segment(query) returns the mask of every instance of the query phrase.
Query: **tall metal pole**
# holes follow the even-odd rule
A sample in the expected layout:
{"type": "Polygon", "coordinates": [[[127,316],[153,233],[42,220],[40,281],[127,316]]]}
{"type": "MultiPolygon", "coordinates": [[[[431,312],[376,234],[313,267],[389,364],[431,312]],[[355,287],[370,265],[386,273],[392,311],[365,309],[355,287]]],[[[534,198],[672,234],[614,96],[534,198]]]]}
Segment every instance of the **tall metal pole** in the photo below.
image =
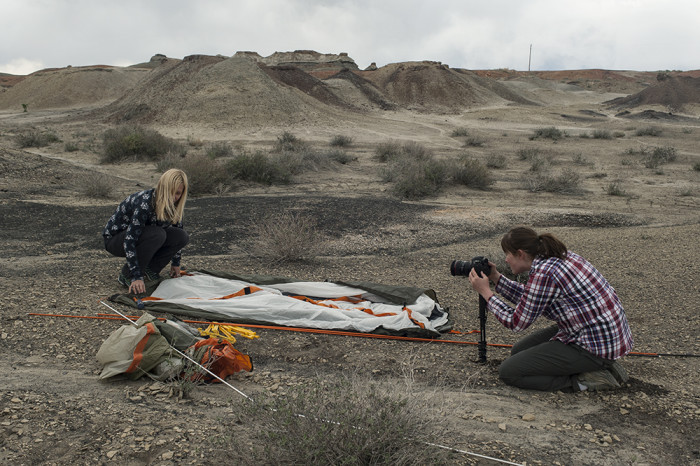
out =
{"type": "Polygon", "coordinates": [[[530,44],[530,48],[528,64],[528,72],[532,71],[531,70],[531,62],[532,48],[532,44],[530,44]]]}

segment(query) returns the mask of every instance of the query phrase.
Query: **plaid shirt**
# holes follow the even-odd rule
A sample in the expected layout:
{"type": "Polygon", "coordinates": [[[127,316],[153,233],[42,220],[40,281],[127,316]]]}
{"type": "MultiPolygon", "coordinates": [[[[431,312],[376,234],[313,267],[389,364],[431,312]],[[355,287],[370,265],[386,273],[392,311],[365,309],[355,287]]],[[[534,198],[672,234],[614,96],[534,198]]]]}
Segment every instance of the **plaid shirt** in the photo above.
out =
{"type": "MultiPolygon", "coordinates": [[[[121,202],[114,214],[110,218],[103,231],[103,236],[106,240],[125,230],[124,249],[128,266],[133,280],[143,279],[136,252],[136,246],[145,226],[150,225],[160,226],[164,228],[171,226],[170,222],[163,222],[158,220],[153,206],[154,188],[142,191],[129,195],[125,200],[121,202]]],[[[171,260],[172,266],[179,266],[181,259],[181,251],[178,251],[171,260]]],[[[171,225],[183,229],[182,222],[171,225]]]]}
{"type": "Polygon", "coordinates": [[[541,315],[558,323],[559,331],[553,338],[566,344],[575,344],[601,358],[614,360],[629,353],[634,343],[624,310],[613,288],[607,281],[590,263],[580,256],[569,251],[566,260],[555,258],[534,258],[527,283],[524,285],[502,276],[494,290],[516,306],[515,310],[495,295],[489,299],[488,307],[504,326],[517,332],[527,328],[541,315]]]}

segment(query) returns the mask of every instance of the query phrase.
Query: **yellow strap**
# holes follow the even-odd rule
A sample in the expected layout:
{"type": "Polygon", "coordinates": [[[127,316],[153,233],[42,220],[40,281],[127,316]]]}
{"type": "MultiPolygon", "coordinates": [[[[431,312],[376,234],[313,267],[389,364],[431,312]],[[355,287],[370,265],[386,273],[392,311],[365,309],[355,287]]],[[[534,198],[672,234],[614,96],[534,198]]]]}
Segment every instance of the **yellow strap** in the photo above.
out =
{"type": "Polygon", "coordinates": [[[233,326],[214,324],[210,324],[207,328],[203,330],[200,327],[198,330],[200,335],[214,337],[229,341],[232,344],[236,342],[235,334],[249,339],[259,338],[259,336],[254,332],[248,329],[233,326]]]}

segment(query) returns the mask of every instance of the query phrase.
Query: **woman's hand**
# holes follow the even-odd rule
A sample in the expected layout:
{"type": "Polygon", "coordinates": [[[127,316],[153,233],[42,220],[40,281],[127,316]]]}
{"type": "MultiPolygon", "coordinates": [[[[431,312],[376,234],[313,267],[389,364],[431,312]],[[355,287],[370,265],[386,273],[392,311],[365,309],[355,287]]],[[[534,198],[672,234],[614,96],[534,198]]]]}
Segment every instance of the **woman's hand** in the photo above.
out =
{"type": "Polygon", "coordinates": [[[128,291],[128,293],[133,294],[138,294],[145,293],[146,289],[145,284],[143,280],[135,280],[130,283],[130,285],[128,291]]]}
{"type": "MultiPolygon", "coordinates": [[[[483,275],[479,275],[475,268],[472,268],[469,275],[469,280],[474,290],[480,294],[484,299],[488,301],[493,294],[490,288],[489,281],[489,277],[483,275]]],[[[492,270],[494,267],[492,264],[492,270]]]]}
{"type": "Polygon", "coordinates": [[[173,278],[177,278],[181,276],[181,271],[179,266],[171,266],[170,273],[170,277],[173,278]]]}

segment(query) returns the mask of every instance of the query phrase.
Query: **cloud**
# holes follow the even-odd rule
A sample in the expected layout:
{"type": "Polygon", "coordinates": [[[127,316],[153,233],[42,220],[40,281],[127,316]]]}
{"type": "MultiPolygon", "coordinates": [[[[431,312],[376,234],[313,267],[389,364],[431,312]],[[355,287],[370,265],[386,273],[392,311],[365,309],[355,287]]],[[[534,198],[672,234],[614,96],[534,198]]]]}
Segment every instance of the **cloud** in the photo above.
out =
{"type": "Polygon", "coordinates": [[[555,0],[432,0],[230,0],[123,0],[116,2],[85,0],[4,0],[0,25],[0,71],[8,72],[8,65],[22,62],[52,67],[104,64],[133,64],[145,61],[158,52],[177,59],[191,54],[232,55],[237,51],[253,51],[266,56],[278,51],[309,49],[324,53],[347,52],[362,68],[375,61],[379,67],[392,62],[424,60],[440,61],[453,67],[477,69],[490,68],[527,69],[530,43],[533,47],[532,69],[567,69],[590,68],[653,70],[662,69],[695,69],[698,65],[692,51],[700,48],[700,15],[696,14],[696,0],[589,0],[582,2],[555,0]]]}
{"type": "Polygon", "coordinates": [[[0,72],[16,75],[26,75],[40,69],[45,68],[43,62],[30,60],[23,58],[17,58],[5,63],[0,63],[0,72]]]}

